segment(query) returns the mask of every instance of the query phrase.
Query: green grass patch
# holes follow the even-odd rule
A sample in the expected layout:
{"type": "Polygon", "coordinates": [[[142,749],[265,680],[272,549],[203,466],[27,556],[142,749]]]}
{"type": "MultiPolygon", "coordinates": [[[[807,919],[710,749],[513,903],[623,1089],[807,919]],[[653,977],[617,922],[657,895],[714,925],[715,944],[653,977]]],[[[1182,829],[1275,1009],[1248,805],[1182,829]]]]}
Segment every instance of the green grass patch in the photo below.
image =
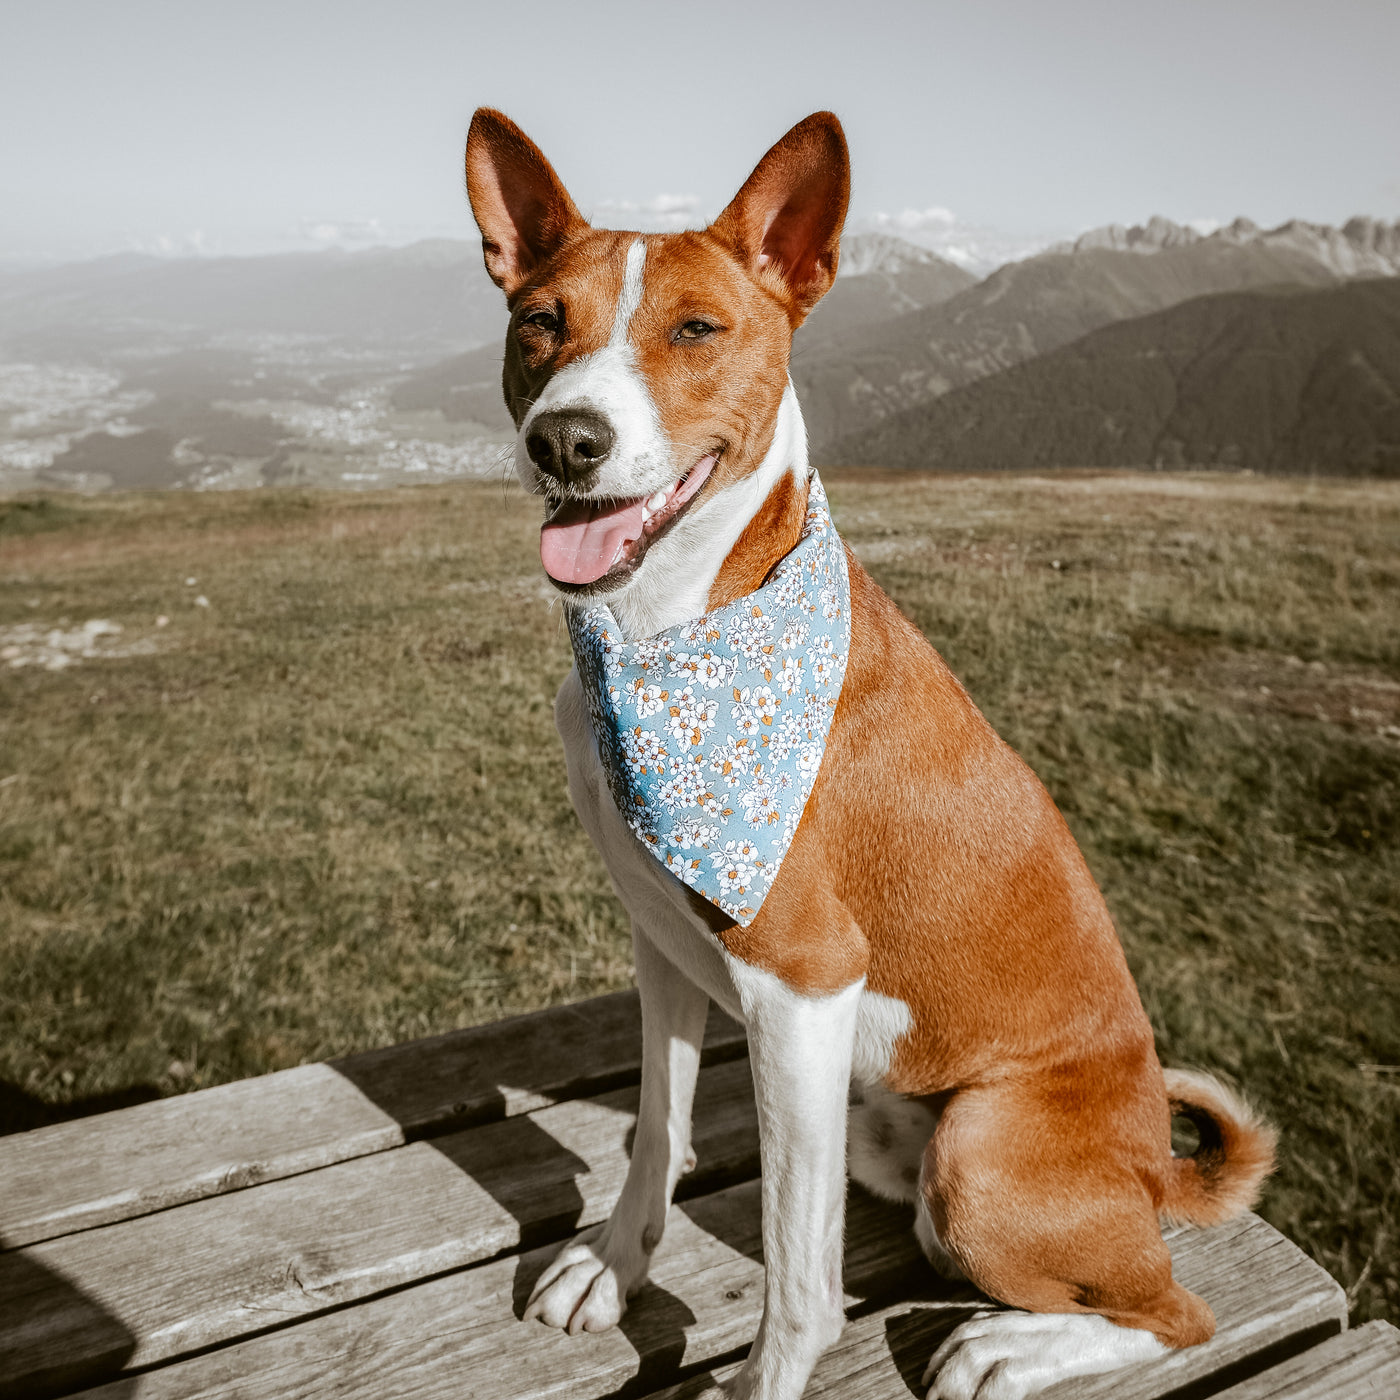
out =
{"type": "MultiPolygon", "coordinates": [[[[11,1127],[129,1095],[195,1088],[625,986],[632,974],[625,917],[568,805],[550,702],[568,663],[567,635],[538,575],[534,505],[496,484],[369,494],[133,495],[0,506],[0,640],[35,664],[0,663],[0,1071],[11,1127]],[[61,669],[46,669],[32,637],[95,618],[123,628],[61,669]]],[[[1282,1128],[1281,1165],[1262,1212],[1344,1282],[1358,1320],[1400,1311],[1400,503],[1396,486],[1178,476],[964,478],[828,473],[837,524],[1059,801],[1106,892],[1167,1063],[1211,1068],[1242,1086],[1282,1128]]]]}

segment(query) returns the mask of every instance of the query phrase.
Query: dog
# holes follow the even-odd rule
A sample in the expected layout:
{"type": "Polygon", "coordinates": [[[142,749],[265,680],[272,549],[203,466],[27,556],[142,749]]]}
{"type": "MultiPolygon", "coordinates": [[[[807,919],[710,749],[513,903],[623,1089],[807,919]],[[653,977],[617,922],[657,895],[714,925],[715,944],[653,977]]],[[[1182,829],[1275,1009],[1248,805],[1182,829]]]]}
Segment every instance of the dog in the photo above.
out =
{"type": "Polygon", "coordinates": [[[1213,1225],[1249,1207],[1272,1163],[1273,1132],[1218,1082],[1164,1069],[1104,900],[1046,789],[992,729],[935,651],[842,546],[828,522],[787,367],[792,335],[833,283],[850,190],[847,144],[834,114],[812,114],[776,143],[708,229],[651,235],[591,228],[540,149],[501,112],[480,108],[469,126],[465,177],[488,272],[509,303],[502,390],[518,431],[514,463],[525,490],[546,500],[540,556],[563,601],[577,660],[555,701],[572,801],[631,917],[644,1034],[640,1106],[629,1173],[610,1219],[563,1249],[537,1282],[525,1316],[574,1333],[613,1327],[647,1274],[690,1150],[690,1115],[709,1000],[746,1024],[760,1129],[765,1297],[758,1337],[729,1395],[794,1400],[843,1325],[842,1234],[846,1177],[915,1208],[915,1234],[933,1264],[1010,1307],[965,1321],[934,1354],[926,1378],[934,1400],[1012,1400],[1069,1376],[1099,1372],[1207,1341],[1215,1327],[1210,1307],[1174,1280],[1161,1220],[1213,1225]],[[661,838],[669,775],[688,790],[701,817],[661,838]],[[1203,1143],[1193,1158],[1172,1157],[1172,1112],[1195,1121],[1203,1143]],[[704,746],[719,720],[734,727],[722,745],[704,746]],[[643,727],[648,704],[672,730],[643,727]]]}

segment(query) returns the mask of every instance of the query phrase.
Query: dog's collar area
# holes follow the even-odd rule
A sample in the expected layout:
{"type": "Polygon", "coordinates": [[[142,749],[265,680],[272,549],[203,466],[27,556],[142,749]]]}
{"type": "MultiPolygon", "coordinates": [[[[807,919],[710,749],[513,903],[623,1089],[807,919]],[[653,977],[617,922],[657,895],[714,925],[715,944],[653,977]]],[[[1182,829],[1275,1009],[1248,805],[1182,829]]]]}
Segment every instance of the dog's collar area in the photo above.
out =
{"type": "Polygon", "coordinates": [[[845,673],[850,637],[850,593],[845,558],[818,476],[812,472],[804,536],[759,589],[732,603],[642,640],[627,642],[606,603],[569,609],[570,635],[603,767],[614,801],[635,836],[670,872],[744,926],[754,919],[791,843],[818,773],[845,673]]]}

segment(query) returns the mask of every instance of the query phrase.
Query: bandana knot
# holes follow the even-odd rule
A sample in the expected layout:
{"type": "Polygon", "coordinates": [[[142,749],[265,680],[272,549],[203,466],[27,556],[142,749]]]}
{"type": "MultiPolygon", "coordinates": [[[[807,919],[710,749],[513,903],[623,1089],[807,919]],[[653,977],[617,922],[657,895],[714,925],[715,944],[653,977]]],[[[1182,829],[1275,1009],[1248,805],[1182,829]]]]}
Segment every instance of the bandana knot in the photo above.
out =
{"type": "Polygon", "coordinates": [[[850,632],[850,591],[846,560],[819,477],[812,472],[803,536],[758,590],[726,606],[647,638],[627,642],[606,603],[567,610],[571,640],[603,767],[615,803],[636,837],[669,871],[744,926],[753,920],[790,846],[818,774],[846,669],[850,632]]]}

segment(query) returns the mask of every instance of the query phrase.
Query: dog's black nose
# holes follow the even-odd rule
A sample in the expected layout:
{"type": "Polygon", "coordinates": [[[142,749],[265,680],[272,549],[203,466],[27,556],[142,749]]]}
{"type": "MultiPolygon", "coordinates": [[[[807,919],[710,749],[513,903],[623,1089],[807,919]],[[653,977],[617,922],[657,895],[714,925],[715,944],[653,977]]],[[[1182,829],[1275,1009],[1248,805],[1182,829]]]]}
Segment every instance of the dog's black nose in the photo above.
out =
{"type": "Polygon", "coordinates": [[[613,446],[614,434],[606,419],[596,412],[579,409],[559,409],[538,414],[524,443],[528,456],[544,472],[563,483],[585,486],[613,446]]]}

